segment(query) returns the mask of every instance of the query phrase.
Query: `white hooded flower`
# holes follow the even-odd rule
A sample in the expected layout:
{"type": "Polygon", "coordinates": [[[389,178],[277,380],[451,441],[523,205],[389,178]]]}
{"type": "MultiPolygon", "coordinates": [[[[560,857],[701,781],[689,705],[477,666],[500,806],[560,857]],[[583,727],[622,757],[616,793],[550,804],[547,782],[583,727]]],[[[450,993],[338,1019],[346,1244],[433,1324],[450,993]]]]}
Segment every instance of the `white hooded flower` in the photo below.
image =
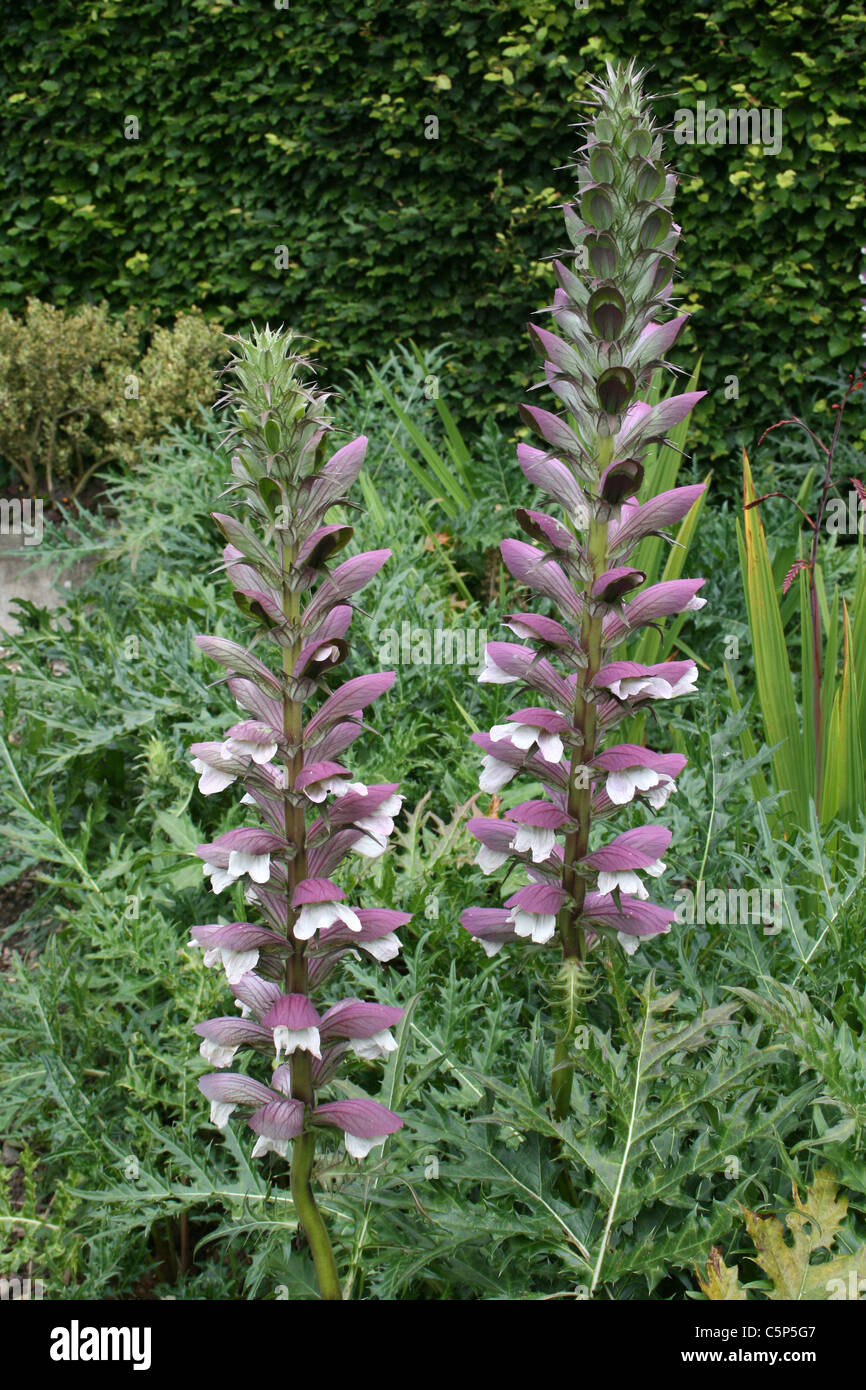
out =
{"type": "Polygon", "coordinates": [[[546,861],[551,853],[556,842],[556,835],[553,829],[522,824],[517,827],[515,835],[510,844],[510,848],[519,853],[530,853],[534,863],[540,863],[546,861]]]}
{"type": "Polygon", "coordinates": [[[357,1057],[366,1060],[379,1060],[397,1049],[397,1043],[390,1030],[386,1029],[380,1031],[365,1038],[352,1038],[348,1039],[349,1046],[357,1057]]]}
{"type": "Polygon", "coordinates": [[[216,793],[224,789],[236,781],[236,774],[232,774],[210,766],[195,756],[191,761],[192,766],[199,777],[198,787],[200,792],[205,795],[216,793]]]}
{"type": "MultiPolygon", "coordinates": [[[[257,948],[241,951],[235,951],[225,947],[214,947],[206,950],[203,957],[205,966],[209,967],[223,965],[228,983],[234,986],[248,972],[254,969],[259,960],[259,952],[257,948]]],[[[196,946],[197,942],[191,941],[190,946],[196,946]]]]}
{"type": "Polygon", "coordinates": [[[353,1158],[362,1159],[366,1157],[372,1149],[383,1142],[383,1137],[364,1138],[345,1132],[344,1137],[345,1146],[348,1153],[353,1158]]]}
{"type": "Polygon", "coordinates": [[[617,932],[617,937],[623,949],[627,955],[632,956],[637,950],[640,944],[640,937],[631,935],[621,932],[617,932]]]}
{"type": "Polygon", "coordinates": [[[218,1068],[224,1068],[230,1066],[238,1049],[236,1046],[224,1046],[206,1038],[201,1042],[199,1050],[201,1056],[207,1061],[218,1068]]]}
{"type": "Polygon", "coordinates": [[[325,930],[339,920],[343,922],[352,932],[361,932],[362,923],[353,909],[337,901],[322,901],[303,904],[293,928],[293,935],[300,940],[308,940],[314,936],[316,931],[325,930]]]}
{"type": "Polygon", "coordinates": [[[674,779],[649,767],[636,766],[618,771],[609,771],[606,781],[606,791],[611,802],[616,805],[623,805],[632,800],[636,792],[648,792],[650,804],[657,809],[664,804],[671,791],[675,790],[674,779]],[[663,799],[657,800],[663,793],[663,799]]]}
{"type": "Polygon", "coordinates": [[[241,851],[231,850],[229,856],[228,872],[234,880],[247,873],[255,883],[264,884],[268,882],[270,875],[270,853],[254,854],[241,851]]]}
{"type": "Polygon", "coordinates": [[[693,664],[673,683],[658,675],[640,675],[624,677],[611,682],[609,688],[614,695],[621,699],[636,698],[641,696],[660,699],[669,699],[696,692],[697,667],[693,664]]]}
{"type": "Polygon", "coordinates": [[[284,1025],[277,1025],[272,1029],[276,1054],[276,1060],[278,1064],[281,1056],[284,1052],[288,1055],[296,1051],[307,1051],[321,1061],[320,1038],[318,1027],[312,1026],[293,1030],[284,1025]]]}
{"type": "Polygon", "coordinates": [[[278,747],[276,740],[266,744],[230,736],[223,745],[225,751],[227,755],[238,757],[250,757],[255,764],[259,765],[269,762],[276,754],[278,747]]]}
{"type": "MultiPolygon", "coordinates": [[[[598,892],[602,894],[612,894],[617,887],[621,893],[629,894],[641,900],[648,900],[649,894],[638,873],[632,870],[620,870],[616,871],[600,871],[598,875],[598,892]]],[[[656,860],[640,871],[656,878],[663,873],[666,866],[661,860],[656,860]]]]}
{"type": "Polygon", "coordinates": [[[661,774],[658,785],[647,792],[647,800],[651,808],[655,810],[663,809],[670,794],[676,791],[676,784],[674,779],[661,774]]]}
{"type": "Polygon", "coordinates": [[[352,848],[354,852],[368,858],[377,858],[384,854],[387,848],[387,840],[375,832],[369,832],[363,834],[353,842],[352,848]]]}
{"type": "Polygon", "coordinates": [[[338,775],[334,774],[308,784],[304,788],[304,795],[312,802],[319,804],[324,801],[328,793],[332,793],[337,799],[351,792],[366,796],[367,788],[363,783],[351,781],[347,775],[338,775]]]}
{"type": "Polygon", "coordinates": [[[396,958],[400,951],[400,942],[395,933],[389,932],[379,938],[363,943],[363,949],[380,962],[386,962],[396,958]]]}
{"type": "Polygon", "coordinates": [[[489,655],[489,650],[485,648],[484,658],[485,664],[477,678],[479,683],[511,683],[517,681],[520,677],[510,675],[500,669],[489,655]]]}
{"type": "Polygon", "coordinates": [[[211,878],[211,888],[215,894],[219,894],[228,886],[235,881],[236,876],[227,870],[206,862],[203,865],[203,876],[211,878]]]}
{"type": "Polygon", "coordinates": [[[475,862],[485,875],[491,874],[507,862],[508,857],[506,853],[493,850],[482,844],[477,853],[475,862]]]}
{"type": "Polygon", "coordinates": [[[479,781],[480,790],[490,793],[497,792],[514,778],[516,770],[508,764],[500,761],[491,755],[484,755],[482,762],[482,771],[479,781]]]}
{"type": "Polygon", "coordinates": [[[234,1103],[212,1100],[210,1107],[210,1122],[221,1130],[225,1128],[231,1115],[237,1107],[234,1103]]]}
{"type": "Polygon", "coordinates": [[[542,757],[548,762],[559,763],[563,755],[564,747],[561,739],[558,734],[552,733],[537,725],[515,722],[510,722],[490,728],[490,737],[493,742],[506,741],[519,750],[526,751],[536,744],[542,757]]]}
{"type": "Polygon", "coordinates": [[[553,937],[556,926],[556,916],[552,914],[537,914],[516,908],[511,911],[510,920],[513,924],[515,935],[523,938],[527,938],[537,944],[545,944],[553,937]]]}
{"type": "Polygon", "coordinates": [[[285,1158],[288,1150],[288,1139],[279,1139],[264,1135],[259,1135],[251,1153],[252,1158],[261,1157],[271,1152],[285,1158]]]}

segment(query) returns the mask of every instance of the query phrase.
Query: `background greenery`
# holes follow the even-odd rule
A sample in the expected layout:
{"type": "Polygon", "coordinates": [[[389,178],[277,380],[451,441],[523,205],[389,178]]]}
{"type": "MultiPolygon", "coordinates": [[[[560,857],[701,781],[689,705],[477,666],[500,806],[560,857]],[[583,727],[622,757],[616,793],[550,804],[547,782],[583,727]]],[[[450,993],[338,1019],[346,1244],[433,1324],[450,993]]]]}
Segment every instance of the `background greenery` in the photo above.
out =
{"type": "MultiPolygon", "coordinates": [[[[504,718],[509,699],[463,666],[405,665],[352,758],[364,781],[400,780],[407,800],[388,856],[349,863],[348,897],[413,912],[401,957],[385,967],[346,963],[345,989],[402,1005],[409,1015],[386,1073],[359,1061],[349,1080],[403,1112],[407,1126],[360,1169],[326,1145],[318,1176],[342,1274],[356,1298],[446,1300],[585,1298],[600,1249],[596,1298],[689,1299],[715,1244],[755,1299],[768,1295],[739,1206],[784,1215],[818,1168],[830,1166],[851,1206],[835,1251],[856,1252],[866,1228],[866,990],[863,826],[774,836],[778,789],[752,790],[772,766],[753,706],[754,675],[743,594],[731,569],[737,509],[710,496],[688,553],[687,572],[707,575],[707,608],[690,617],[677,641],[702,663],[700,696],[657,713],[652,746],[686,751],[690,762],[664,815],[675,836],[657,896],[673,907],[678,887],[785,889],[781,930],[767,935],[761,925],[678,925],[630,957],[596,952],[571,1117],[552,1126],[545,1083],[554,1036],[555,955],[521,946],[488,961],[457,922],[466,901],[495,905],[499,887],[481,875],[465,822],[472,813],[495,813],[498,800],[476,792],[480,758],[467,735],[504,718]],[[567,1203],[553,1181],[564,1154],[579,1197],[567,1203]],[[723,670],[722,653],[747,709],[735,712],[723,670]]],[[[0,866],[3,893],[30,882],[33,897],[0,935],[0,1134],[6,1138],[0,1185],[0,1266],[45,1279],[47,1298],[309,1299],[317,1294],[275,1162],[252,1163],[242,1123],[218,1135],[194,1083],[201,1070],[191,1024],[226,1009],[225,983],[187,945],[190,927],[214,915],[192,846],[237,823],[244,808],[198,794],[187,751],[192,739],[220,735],[231,710],[191,637],[200,630],[247,635],[223,578],[210,574],[219,546],[208,512],[227,474],[212,422],[204,432],[176,431],[110,491],[119,525],[102,515],[49,528],[37,558],[54,570],[86,555],[95,567],[66,600],[60,621],[24,603],[21,634],[8,640],[2,694],[0,808],[7,831],[0,866]]],[[[396,424],[384,391],[410,402],[407,420],[445,450],[424,385],[439,356],[393,355],[354,386],[339,423],[370,435],[364,515],[353,514],[357,548],[389,545],[394,555],[356,613],[350,675],[382,667],[380,636],[387,627],[485,629],[492,638],[520,599],[506,574],[493,585],[482,553],[512,528],[510,507],[494,503],[523,486],[504,440],[485,435],[473,479],[479,502],[450,518],[405,467],[412,434],[396,424]]],[[[784,569],[794,522],[778,499],[763,510],[774,561],[784,569]]],[[[827,569],[850,590],[859,547],[828,545],[827,569]]],[[[525,783],[504,790],[500,813],[528,792],[525,783]]],[[[219,911],[245,916],[240,890],[219,911]]]]}
{"type": "MultiPolygon", "coordinates": [[[[736,567],[740,458],[735,446],[795,406],[826,436],[834,388],[862,350],[858,277],[864,197],[862,7],[852,4],[734,4],[674,13],[667,4],[424,3],[313,6],[154,0],[8,5],[0,29],[0,136],[4,141],[0,305],[20,316],[29,296],[71,308],[107,299],[118,320],[170,322],[193,304],[231,329],[251,317],[289,322],[318,339],[326,380],[345,386],[338,424],[371,437],[355,544],[395,552],[355,618],[351,674],[377,667],[384,628],[501,630],[501,617],[521,604],[495,553],[527,488],[513,457],[514,404],[534,371],[523,323],[552,296],[547,256],[558,243],[576,103],[606,58],[636,55],[655,69],[662,115],[693,105],[782,107],[784,150],[674,146],[682,173],[683,297],[696,316],[681,357],[711,392],[677,444],[700,449],[679,482],[716,474],[686,554],[688,574],[706,575],[707,607],[660,637],[670,655],[694,652],[701,667],[700,696],[659,714],[652,745],[687,752],[690,762],[664,815],[675,836],[660,897],[671,906],[678,887],[784,888],[782,927],[680,925],[627,960],[598,952],[570,1118],[552,1126],[543,1081],[553,1043],[554,957],[510,949],[489,963],[456,922],[467,901],[495,904],[498,890],[476,867],[466,817],[498,808],[477,790],[479,758],[467,735],[505,717],[507,697],[462,667],[403,666],[353,764],[367,782],[400,778],[407,802],[389,856],[356,864],[348,894],[413,912],[402,957],[382,970],[347,963],[346,988],[401,1004],[409,1014],[378,1094],[406,1115],[406,1128],[360,1169],[326,1149],[319,1178],[342,1272],[355,1296],[373,1299],[581,1298],[596,1269],[596,1297],[693,1298],[714,1243],[755,1297],[768,1296],[741,1208],[784,1214],[820,1167],[831,1166],[851,1205],[836,1251],[861,1250],[866,1224],[865,826],[787,819],[755,682],[754,637],[736,567]],[[565,1202],[552,1177],[566,1159],[579,1198],[565,1202]],[[722,396],[728,374],[740,377],[739,401],[722,396]],[[140,140],[124,139],[126,116],[140,120],[140,140]],[[440,119],[439,141],[423,138],[429,114],[440,119]],[[289,248],[288,269],[274,270],[277,245],[289,248]]],[[[211,353],[207,335],[165,341],[164,401],[131,444],[110,410],[111,353],[11,349],[4,419],[16,428],[43,399],[42,356],[80,383],[81,442],[98,458],[109,435],[123,445],[100,513],[63,512],[28,558],[59,576],[76,560],[88,566],[56,615],[22,602],[20,634],[3,639],[0,726],[0,1053],[0,1271],[44,1278],[47,1297],[310,1298],[316,1296],[277,1163],[250,1164],[242,1125],[216,1133],[194,1083],[199,1064],[191,1024],[226,1007],[224,984],[184,943],[214,909],[191,846],[235,824],[239,811],[197,794],[187,746],[226,727],[226,699],[191,640],[200,631],[246,636],[221,576],[211,512],[228,476],[212,416],[155,435],[190,411],[211,353]]],[[[820,456],[810,439],[777,435],[752,458],[758,491],[784,489],[811,508],[820,456]]],[[[789,502],[762,503],[774,593],[803,543],[789,502]]],[[[851,595],[864,565],[862,540],[821,538],[828,594],[851,595]]],[[[803,699],[797,586],[780,607],[794,696],[803,699]]],[[[851,406],[839,474],[863,478],[863,405],[851,406]]],[[[381,1074],[359,1062],[350,1083],[376,1090],[381,1074]]],[[[79,321],[36,312],[61,339],[79,321]]]]}
{"type": "Polygon", "coordinates": [[[291,323],[321,340],[330,373],[384,357],[396,338],[455,343],[444,385],[456,414],[511,411],[534,366],[523,325],[553,294],[547,257],[562,240],[558,203],[570,196],[571,123],[603,59],[636,57],[652,67],[662,119],[680,107],[781,108],[785,141],[777,158],[758,147],[671,146],[683,177],[677,215],[686,232],[681,265],[685,306],[697,312],[685,352],[700,344],[709,396],[694,436],[729,469],[733,446],[767,424],[766,399],[802,405],[803,386],[818,372],[848,371],[862,338],[858,288],[866,167],[862,138],[866,83],[862,54],[866,15],[857,0],[753,3],[733,0],[673,12],[666,0],[593,0],[586,11],[560,0],[362,0],[323,7],[297,0],[284,10],[262,0],[53,0],[6,6],[0,38],[0,139],[5,150],[0,218],[0,304],[19,311],[29,293],[59,304],[106,297],[119,311],[136,302],[163,319],[195,304],[230,328],[253,317],[291,323]],[[740,400],[724,400],[725,377],[739,376],[740,400]],[[139,139],[125,139],[123,122],[132,114],[139,122],[139,139]],[[439,118],[439,140],[424,138],[428,115],[439,118]],[[275,247],[287,247],[288,268],[275,270],[275,247]]]}

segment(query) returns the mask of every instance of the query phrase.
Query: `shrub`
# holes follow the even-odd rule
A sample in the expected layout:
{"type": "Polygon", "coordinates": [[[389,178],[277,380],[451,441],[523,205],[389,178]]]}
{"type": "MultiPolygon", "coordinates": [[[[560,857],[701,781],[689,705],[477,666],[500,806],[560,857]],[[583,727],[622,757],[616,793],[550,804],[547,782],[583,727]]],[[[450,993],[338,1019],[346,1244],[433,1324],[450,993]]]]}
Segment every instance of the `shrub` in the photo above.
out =
{"type": "Polygon", "coordinates": [[[32,493],[43,487],[50,493],[61,482],[75,494],[98,468],[116,460],[129,463],[142,445],[157,438],[166,424],[183,422],[213,400],[213,366],[221,349],[220,331],[196,310],[178,315],[172,328],[156,327],[142,356],[143,320],[134,307],[119,316],[111,315],[105,303],[64,310],[30,297],[22,320],[0,310],[0,458],[32,493]]]}
{"type": "Polygon", "coordinates": [[[0,140],[7,155],[0,176],[0,304],[17,311],[28,292],[61,304],[105,295],[115,308],[144,303],[161,319],[195,302],[236,330],[250,318],[303,323],[339,370],[384,358],[396,339],[414,337],[422,348],[453,339],[455,372],[447,400],[458,417],[500,412],[532,370],[529,352],[514,352],[527,312],[554,290],[546,255],[569,179],[550,170],[569,156],[563,109],[588,93],[589,76],[607,58],[649,61],[662,123],[696,107],[782,111],[784,136],[778,156],[762,145],[675,145],[681,222],[690,229],[680,260],[684,306],[695,315],[694,334],[714,345],[701,377],[709,392],[695,436],[719,451],[760,431],[767,391],[781,386],[802,415],[804,384],[822,368],[851,370],[863,327],[856,299],[864,202],[862,140],[866,79],[860,56],[862,9],[850,0],[748,6],[737,0],[673,14],[667,0],[616,1],[583,9],[554,0],[338,0],[324,23],[319,6],[234,5],[225,0],[144,0],[95,6],[56,0],[51,6],[13,7],[0,33],[0,140]],[[725,399],[726,378],[738,377],[739,398],[725,399]],[[563,131],[552,160],[550,130],[563,131]]]}

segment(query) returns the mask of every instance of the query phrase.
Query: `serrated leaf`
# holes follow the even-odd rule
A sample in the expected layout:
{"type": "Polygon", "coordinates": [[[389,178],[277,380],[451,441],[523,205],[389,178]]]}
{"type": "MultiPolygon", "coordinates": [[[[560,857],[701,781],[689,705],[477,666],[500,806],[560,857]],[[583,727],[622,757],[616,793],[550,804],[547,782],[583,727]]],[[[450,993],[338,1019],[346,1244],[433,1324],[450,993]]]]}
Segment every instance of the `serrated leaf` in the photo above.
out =
{"type": "Polygon", "coordinates": [[[738,1277],[738,1266],[727,1267],[723,1260],[721,1250],[714,1246],[711,1250],[707,1268],[707,1278],[705,1282],[698,1273],[698,1282],[703,1293],[710,1301],[745,1301],[747,1297],[745,1290],[740,1287],[738,1277]]]}

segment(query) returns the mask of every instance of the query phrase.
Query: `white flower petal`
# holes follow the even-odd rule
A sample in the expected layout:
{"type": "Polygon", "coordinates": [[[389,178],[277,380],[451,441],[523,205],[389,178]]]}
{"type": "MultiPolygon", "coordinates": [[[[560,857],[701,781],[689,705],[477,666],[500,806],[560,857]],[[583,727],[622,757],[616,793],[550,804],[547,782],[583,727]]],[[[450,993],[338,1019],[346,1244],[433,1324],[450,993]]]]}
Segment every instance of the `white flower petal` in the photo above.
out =
{"type": "Polygon", "coordinates": [[[224,789],[237,780],[236,776],[203,763],[196,758],[193,765],[199,764],[195,769],[200,774],[198,786],[200,792],[205,795],[216,793],[224,789]]]}
{"type": "Polygon", "coordinates": [[[388,933],[374,940],[361,943],[362,948],[377,960],[384,962],[392,960],[398,956],[401,948],[399,940],[394,933],[388,933]]]}
{"type": "Polygon", "coordinates": [[[620,892],[633,895],[642,900],[648,899],[649,895],[638,874],[633,871],[625,870],[612,872],[600,871],[598,875],[598,890],[600,894],[612,894],[615,889],[619,888],[620,892]]]}
{"type": "Polygon", "coordinates": [[[303,904],[293,927],[293,935],[299,940],[310,940],[317,931],[326,929],[332,925],[336,918],[336,903],[332,901],[303,904]]]}
{"type": "Polygon", "coordinates": [[[676,785],[675,780],[661,773],[658,785],[647,793],[647,801],[652,809],[658,810],[664,807],[670,795],[676,791],[676,785]]]}
{"type": "Polygon", "coordinates": [[[541,755],[546,761],[553,763],[559,763],[563,756],[564,746],[559,735],[539,729],[538,744],[541,755]]]}
{"type": "Polygon", "coordinates": [[[355,911],[351,908],[338,902],[334,904],[334,908],[337,918],[345,923],[345,924],[352,932],[360,932],[362,929],[362,924],[355,911]]]}
{"type": "Polygon", "coordinates": [[[235,881],[236,876],[227,869],[223,869],[216,866],[205,863],[203,869],[204,877],[210,877],[210,886],[215,894],[219,894],[228,886],[235,881]]]}
{"type": "Polygon", "coordinates": [[[315,1057],[321,1061],[320,1038],[319,1030],[313,1026],[293,1031],[284,1025],[278,1025],[272,1029],[276,1054],[278,1064],[283,1051],[288,1055],[297,1050],[309,1052],[315,1057]]]}
{"type": "Polygon", "coordinates": [[[223,1046],[209,1039],[205,1039],[200,1043],[199,1053],[207,1061],[218,1068],[224,1068],[230,1066],[237,1051],[237,1047],[223,1046]]]}
{"type": "Polygon", "coordinates": [[[287,1157],[289,1139],[272,1138],[264,1135],[259,1135],[257,1139],[251,1154],[252,1158],[261,1157],[270,1152],[275,1153],[282,1157],[287,1157]]]}
{"type": "Polygon", "coordinates": [[[507,862],[508,857],[507,853],[495,851],[482,844],[479,848],[475,862],[485,875],[491,874],[507,862]]]}
{"type": "Polygon", "coordinates": [[[224,1129],[227,1124],[230,1117],[236,1108],[234,1103],[212,1100],[210,1107],[210,1122],[220,1129],[224,1129]]]}
{"type": "Polygon", "coordinates": [[[484,755],[481,775],[479,781],[479,786],[482,791],[490,793],[497,792],[514,778],[516,770],[507,764],[500,761],[491,755],[484,755]]]}
{"type": "Polygon", "coordinates": [[[385,851],[387,847],[387,843],[373,838],[370,834],[365,834],[355,841],[352,847],[355,852],[365,857],[374,858],[381,856],[385,851]]]}
{"type": "Polygon", "coordinates": [[[478,938],[479,943],[483,949],[485,954],[488,958],[492,958],[501,950],[504,943],[481,938],[478,938]]]}
{"type": "Polygon", "coordinates": [[[512,912],[510,918],[513,924],[515,934],[520,937],[528,938],[538,944],[543,944],[550,940],[554,934],[556,925],[556,917],[552,914],[539,914],[531,913],[515,908],[512,912]]]}
{"type": "Polygon", "coordinates": [[[539,863],[547,860],[556,842],[555,830],[524,825],[520,825],[510,846],[518,853],[531,852],[532,862],[539,863]]]}
{"type": "Polygon", "coordinates": [[[634,936],[621,932],[617,932],[618,939],[623,949],[627,955],[632,956],[637,950],[640,944],[640,937],[634,936]]]}
{"type": "Polygon", "coordinates": [[[246,872],[255,883],[263,884],[268,882],[270,875],[270,853],[254,854],[232,850],[229,855],[229,862],[228,871],[233,878],[239,878],[246,872]]]}
{"type": "Polygon", "coordinates": [[[511,745],[522,751],[526,751],[537,742],[538,731],[537,727],[529,724],[513,723],[512,728],[512,734],[510,739],[511,745]]]}
{"type": "Polygon", "coordinates": [[[485,650],[485,665],[477,678],[479,683],[511,683],[520,679],[520,677],[509,675],[496,666],[485,650]]]}
{"type": "Polygon", "coordinates": [[[350,1156],[359,1159],[366,1157],[372,1149],[383,1142],[383,1137],[364,1138],[345,1132],[344,1137],[345,1147],[350,1156]]]}
{"type": "Polygon", "coordinates": [[[259,959],[259,952],[257,948],[241,951],[236,951],[223,947],[220,952],[228,983],[234,985],[249,971],[254,969],[259,959]]]}
{"type": "Polygon", "coordinates": [[[396,1050],[397,1044],[390,1030],[386,1029],[365,1038],[352,1038],[348,1039],[349,1046],[358,1058],[369,1060],[377,1060],[396,1050]]]}

